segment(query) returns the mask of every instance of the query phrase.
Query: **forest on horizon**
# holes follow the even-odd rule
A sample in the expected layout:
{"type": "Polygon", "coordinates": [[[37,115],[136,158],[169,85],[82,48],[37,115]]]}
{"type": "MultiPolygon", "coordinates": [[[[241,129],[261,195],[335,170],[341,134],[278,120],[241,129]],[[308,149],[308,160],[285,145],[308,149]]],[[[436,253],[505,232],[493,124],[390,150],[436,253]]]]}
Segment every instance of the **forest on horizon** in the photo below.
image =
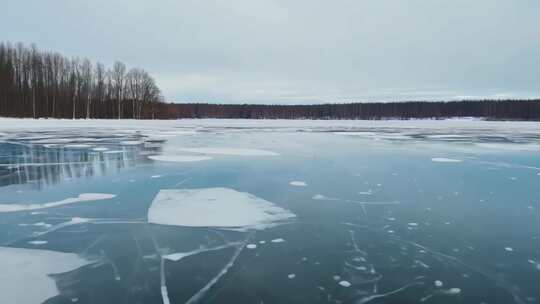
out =
{"type": "Polygon", "coordinates": [[[303,105],[216,104],[204,103],[166,103],[153,77],[142,68],[132,68],[128,70],[124,63],[116,61],[110,69],[99,63],[93,64],[89,59],[68,58],[56,52],[39,50],[35,45],[27,46],[23,44],[0,43],[0,116],[8,117],[33,118],[112,119],[163,119],[208,118],[285,119],[390,119],[473,117],[498,120],[540,120],[540,99],[516,100],[487,100],[443,101],[431,102],[425,101],[323,104],[303,105]]]}

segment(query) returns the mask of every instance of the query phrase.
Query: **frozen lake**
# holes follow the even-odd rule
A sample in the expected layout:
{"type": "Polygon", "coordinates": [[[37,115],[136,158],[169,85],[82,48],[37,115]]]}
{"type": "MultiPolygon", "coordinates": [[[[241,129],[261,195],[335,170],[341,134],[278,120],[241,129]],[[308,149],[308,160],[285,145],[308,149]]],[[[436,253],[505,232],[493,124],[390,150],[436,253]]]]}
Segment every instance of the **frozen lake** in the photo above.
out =
{"type": "Polygon", "coordinates": [[[540,123],[464,121],[263,121],[241,120],[126,121],[41,121],[0,119],[0,303],[34,304],[79,303],[374,303],[540,303],[540,123]]]}

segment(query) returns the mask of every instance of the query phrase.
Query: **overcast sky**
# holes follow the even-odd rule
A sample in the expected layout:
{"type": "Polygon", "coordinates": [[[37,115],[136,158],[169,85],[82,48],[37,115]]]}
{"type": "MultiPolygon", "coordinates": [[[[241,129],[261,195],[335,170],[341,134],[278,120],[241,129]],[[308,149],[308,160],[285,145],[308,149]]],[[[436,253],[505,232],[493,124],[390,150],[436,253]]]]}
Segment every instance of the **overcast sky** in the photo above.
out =
{"type": "Polygon", "coordinates": [[[279,0],[95,0],[89,1],[67,0],[19,0],[3,3],[0,21],[0,40],[38,44],[39,48],[55,50],[69,56],[81,56],[110,65],[115,60],[124,61],[129,67],[140,66],[154,75],[167,101],[184,102],[305,103],[476,97],[540,97],[540,1],[536,0],[279,0]]]}

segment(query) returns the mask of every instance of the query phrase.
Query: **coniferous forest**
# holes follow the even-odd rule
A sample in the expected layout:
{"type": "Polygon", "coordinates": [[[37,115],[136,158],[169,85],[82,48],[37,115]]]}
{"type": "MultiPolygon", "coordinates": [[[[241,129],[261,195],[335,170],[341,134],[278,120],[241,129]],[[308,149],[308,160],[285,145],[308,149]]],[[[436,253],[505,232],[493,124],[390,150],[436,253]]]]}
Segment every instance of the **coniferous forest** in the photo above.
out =
{"type": "Polygon", "coordinates": [[[518,100],[477,100],[438,102],[416,101],[405,102],[355,103],[300,105],[221,104],[199,103],[165,103],[159,89],[151,75],[143,69],[135,68],[127,69],[123,63],[116,61],[110,69],[99,63],[94,64],[87,59],[68,58],[58,53],[40,50],[34,45],[0,43],[0,116],[9,117],[52,118],[167,119],[196,118],[295,119],[410,119],[462,117],[472,117],[499,120],[540,120],[540,99],[518,100]]]}

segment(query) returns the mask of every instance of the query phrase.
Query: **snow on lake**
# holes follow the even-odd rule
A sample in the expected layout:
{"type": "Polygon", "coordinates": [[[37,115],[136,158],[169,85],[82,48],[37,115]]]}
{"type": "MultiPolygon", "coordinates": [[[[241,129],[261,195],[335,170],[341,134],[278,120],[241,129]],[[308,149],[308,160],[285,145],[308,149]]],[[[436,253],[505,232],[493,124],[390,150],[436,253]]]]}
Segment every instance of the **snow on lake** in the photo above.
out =
{"type": "Polygon", "coordinates": [[[540,297],[536,282],[540,281],[540,191],[540,124],[531,122],[491,122],[475,120],[418,121],[198,120],[161,121],[41,120],[0,119],[0,303],[347,303],[537,303],[540,297]]]}

